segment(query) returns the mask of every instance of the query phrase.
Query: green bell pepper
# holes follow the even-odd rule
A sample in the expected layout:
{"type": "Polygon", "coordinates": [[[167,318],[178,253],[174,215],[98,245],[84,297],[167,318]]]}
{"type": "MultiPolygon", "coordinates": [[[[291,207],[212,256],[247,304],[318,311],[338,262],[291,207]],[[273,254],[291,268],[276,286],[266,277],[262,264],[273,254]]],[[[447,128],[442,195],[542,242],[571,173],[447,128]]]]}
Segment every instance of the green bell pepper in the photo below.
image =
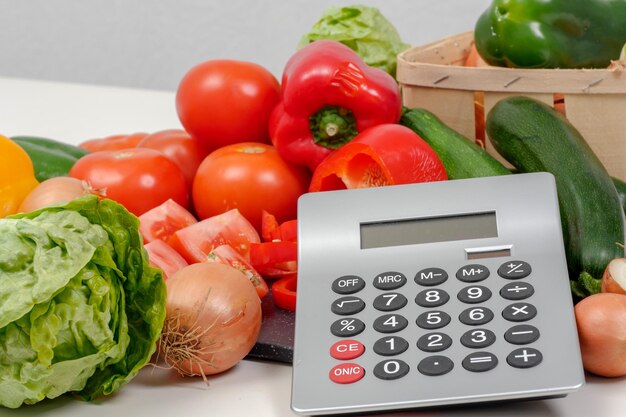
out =
{"type": "Polygon", "coordinates": [[[486,9],[476,22],[474,34],[476,47],[481,57],[490,65],[525,68],[606,68],[611,61],[619,59],[620,51],[626,40],[626,0],[493,0],[492,4],[486,9]]]}

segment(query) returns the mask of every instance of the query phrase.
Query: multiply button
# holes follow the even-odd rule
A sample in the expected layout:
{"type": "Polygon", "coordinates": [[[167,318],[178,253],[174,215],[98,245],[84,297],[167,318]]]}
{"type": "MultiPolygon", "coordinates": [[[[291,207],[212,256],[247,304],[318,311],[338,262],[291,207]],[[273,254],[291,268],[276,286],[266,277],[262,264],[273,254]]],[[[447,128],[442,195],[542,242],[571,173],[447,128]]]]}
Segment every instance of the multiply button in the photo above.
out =
{"type": "Polygon", "coordinates": [[[531,269],[530,265],[526,262],[522,261],[508,261],[500,266],[498,270],[498,274],[502,277],[508,279],[520,279],[526,277],[531,274],[531,269]]]}
{"type": "Polygon", "coordinates": [[[424,286],[432,286],[439,285],[443,283],[447,280],[448,276],[447,272],[440,268],[427,268],[418,272],[413,280],[418,284],[424,286]]]}
{"type": "Polygon", "coordinates": [[[380,274],[379,274],[374,278],[373,285],[376,288],[382,290],[392,290],[397,289],[403,286],[407,281],[406,276],[401,273],[397,272],[385,272],[380,274]]]}
{"type": "Polygon", "coordinates": [[[350,315],[355,314],[361,311],[365,308],[365,302],[359,298],[354,296],[347,296],[338,299],[333,302],[331,306],[331,311],[336,314],[343,315],[350,315]]]}
{"type": "Polygon", "coordinates": [[[460,281],[467,282],[478,282],[484,280],[491,274],[488,268],[482,265],[478,264],[472,264],[464,266],[457,271],[456,276],[460,281]]]}
{"type": "Polygon", "coordinates": [[[531,319],[535,317],[537,313],[537,309],[533,305],[526,303],[516,303],[508,306],[502,311],[502,315],[506,320],[516,322],[526,321],[531,319]]]}
{"type": "Polygon", "coordinates": [[[365,287],[365,281],[360,277],[353,275],[347,275],[336,279],[332,284],[332,289],[335,293],[344,295],[347,294],[353,294],[361,290],[365,287]]]}
{"type": "Polygon", "coordinates": [[[363,367],[355,363],[341,363],[332,368],[329,373],[329,377],[333,382],[341,384],[346,384],[353,383],[358,381],[364,376],[365,372],[363,367]]]}
{"type": "Polygon", "coordinates": [[[360,342],[356,340],[340,340],[332,345],[330,349],[330,355],[334,358],[340,360],[347,360],[354,359],[362,355],[365,350],[364,345],[360,342]]]}

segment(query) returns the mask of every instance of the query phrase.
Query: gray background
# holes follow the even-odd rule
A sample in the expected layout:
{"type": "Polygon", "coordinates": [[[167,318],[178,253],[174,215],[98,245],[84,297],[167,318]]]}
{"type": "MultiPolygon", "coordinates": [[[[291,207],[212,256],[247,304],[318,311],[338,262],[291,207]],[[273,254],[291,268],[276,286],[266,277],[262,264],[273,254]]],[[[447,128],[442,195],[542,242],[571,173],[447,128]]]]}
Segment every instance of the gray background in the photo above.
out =
{"type": "Polygon", "coordinates": [[[324,9],[331,5],[362,4],[377,7],[395,26],[406,43],[419,45],[472,29],[477,18],[491,0],[377,0],[346,1],[332,0],[247,0],[152,0],[0,0],[0,76],[18,77],[165,90],[175,90],[184,73],[194,65],[209,59],[222,58],[252,61],[264,66],[279,78],[284,64],[293,52],[298,41],[320,17],[324,9]]]}

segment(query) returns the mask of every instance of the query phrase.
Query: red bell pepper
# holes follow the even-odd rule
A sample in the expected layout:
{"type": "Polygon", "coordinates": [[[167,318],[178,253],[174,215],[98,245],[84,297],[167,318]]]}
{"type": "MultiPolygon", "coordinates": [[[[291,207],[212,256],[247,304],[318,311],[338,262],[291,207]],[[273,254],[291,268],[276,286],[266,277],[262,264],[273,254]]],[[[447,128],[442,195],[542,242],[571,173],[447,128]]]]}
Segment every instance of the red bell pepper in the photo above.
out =
{"type": "Polygon", "coordinates": [[[296,311],[297,285],[297,274],[290,274],[276,281],[272,284],[272,294],[275,304],[280,308],[292,311],[296,311]]]}
{"type": "Polygon", "coordinates": [[[288,61],[283,72],[281,101],[272,113],[269,125],[271,141],[284,159],[293,163],[307,166],[313,171],[322,160],[334,150],[349,142],[360,132],[370,127],[384,123],[398,123],[402,107],[399,86],[392,76],[382,70],[367,66],[353,50],[338,42],[330,40],[319,40],[308,45],[296,52],[288,61]]]}
{"type": "Polygon", "coordinates": [[[310,185],[309,192],[354,188],[359,188],[447,180],[447,174],[442,162],[434,151],[425,141],[409,128],[398,124],[383,124],[365,130],[350,142],[332,153],[314,171],[310,185]]]}

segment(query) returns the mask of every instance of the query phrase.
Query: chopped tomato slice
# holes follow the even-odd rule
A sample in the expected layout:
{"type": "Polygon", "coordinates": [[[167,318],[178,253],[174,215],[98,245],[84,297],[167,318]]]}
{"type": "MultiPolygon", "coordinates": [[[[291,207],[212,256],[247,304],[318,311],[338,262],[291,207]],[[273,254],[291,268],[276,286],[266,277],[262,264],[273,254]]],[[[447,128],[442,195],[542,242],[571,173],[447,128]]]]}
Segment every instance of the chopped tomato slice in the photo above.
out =
{"type": "Polygon", "coordinates": [[[263,277],[280,277],[297,272],[297,242],[275,241],[274,242],[252,243],[250,246],[250,263],[263,277]]]}
{"type": "Polygon", "coordinates": [[[245,274],[254,286],[260,299],[263,298],[270,291],[264,279],[250,264],[247,260],[229,245],[220,245],[212,250],[206,257],[205,262],[215,262],[230,265],[245,274]]]}
{"type": "Polygon", "coordinates": [[[167,242],[173,233],[192,224],[197,223],[197,219],[186,209],[172,199],[168,200],[156,207],[147,211],[139,216],[140,224],[139,230],[146,244],[147,243],[156,240],[162,240],[167,242]]]}
{"type": "Polygon", "coordinates": [[[263,210],[262,216],[261,235],[264,242],[281,241],[291,241],[295,242],[297,239],[297,220],[292,220],[286,221],[281,224],[279,224],[275,216],[263,210]]]}
{"type": "Polygon", "coordinates": [[[235,208],[226,212],[206,219],[174,232],[167,242],[190,263],[202,262],[213,249],[226,243],[246,259],[249,259],[250,244],[260,242],[260,237],[253,225],[235,208]]]}
{"type": "Polygon", "coordinates": [[[161,240],[158,239],[144,245],[144,247],[147,251],[149,264],[154,267],[161,269],[163,273],[163,277],[165,280],[169,278],[177,271],[188,265],[184,258],[170,246],[161,240]]]}
{"type": "Polygon", "coordinates": [[[290,220],[283,222],[280,226],[281,240],[286,241],[293,242],[297,242],[297,220],[290,220]]]}
{"type": "Polygon", "coordinates": [[[282,278],[276,281],[272,284],[272,293],[276,306],[283,309],[294,311],[296,310],[297,275],[297,273],[293,273],[282,278]]]}

